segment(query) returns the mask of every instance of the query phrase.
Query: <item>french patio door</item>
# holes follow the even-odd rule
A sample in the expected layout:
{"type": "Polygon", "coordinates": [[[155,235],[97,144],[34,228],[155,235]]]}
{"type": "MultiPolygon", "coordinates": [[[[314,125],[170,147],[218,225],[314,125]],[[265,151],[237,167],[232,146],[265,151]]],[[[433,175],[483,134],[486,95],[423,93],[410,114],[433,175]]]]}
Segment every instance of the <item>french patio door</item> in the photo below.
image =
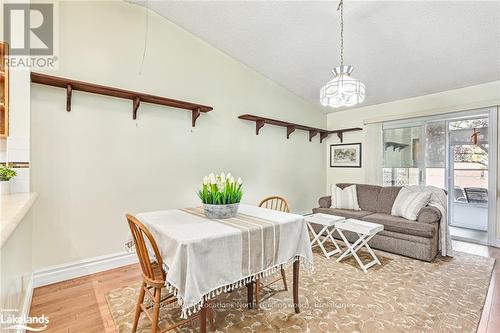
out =
{"type": "Polygon", "coordinates": [[[489,170],[490,166],[489,141],[489,119],[486,115],[460,120],[448,120],[449,139],[448,176],[448,186],[450,193],[449,199],[450,225],[484,232],[488,231],[489,191],[489,170]]]}
{"type": "Polygon", "coordinates": [[[453,226],[490,232],[489,243],[498,243],[495,236],[496,205],[497,117],[497,110],[492,108],[423,118],[408,121],[387,122],[383,124],[383,186],[432,185],[447,190],[449,201],[449,223],[453,226]]]}

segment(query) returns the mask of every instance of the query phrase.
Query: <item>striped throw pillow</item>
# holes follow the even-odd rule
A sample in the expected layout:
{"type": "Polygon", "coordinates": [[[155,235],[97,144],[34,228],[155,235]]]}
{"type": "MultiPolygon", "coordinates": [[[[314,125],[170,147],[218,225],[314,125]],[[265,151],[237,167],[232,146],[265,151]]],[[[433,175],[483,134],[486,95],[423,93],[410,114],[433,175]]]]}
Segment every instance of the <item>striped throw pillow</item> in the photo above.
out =
{"type": "Polygon", "coordinates": [[[361,210],[358,203],[357,193],[356,189],[356,185],[352,185],[342,189],[336,185],[332,185],[332,203],[331,208],[342,209],[357,210],[361,210]]]}
{"type": "Polygon", "coordinates": [[[404,217],[406,219],[415,221],[416,220],[421,209],[428,204],[431,196],[431,192],[415,192],[403,187],[398,194],[393,204],[392,208],[391,215],[404,217]]]}

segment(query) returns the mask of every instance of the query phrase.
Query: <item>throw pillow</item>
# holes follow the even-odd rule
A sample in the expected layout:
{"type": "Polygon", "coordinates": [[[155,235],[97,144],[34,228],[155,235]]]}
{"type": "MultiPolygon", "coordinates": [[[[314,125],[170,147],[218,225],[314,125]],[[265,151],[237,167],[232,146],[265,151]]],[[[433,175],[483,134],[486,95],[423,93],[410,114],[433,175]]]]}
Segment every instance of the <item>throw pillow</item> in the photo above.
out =
{"type": "Polygon", "coordinates": [[[400,216],[413,221],[417,220],[418,215],[421,209],[428,204],[432,193],[426,192],[415,192],[403,187],[400,191],[393,204],[392,208],[391,215],[400,216]]]}
{"type": "Polygon", "coordinates": [[[356,189],[356,185],[352,185],[342,189],[336,185],[332,185],[332,203],[331,208],[342,209],[357,210],[361,210],[358,203],[357,193],[356,189]]]}

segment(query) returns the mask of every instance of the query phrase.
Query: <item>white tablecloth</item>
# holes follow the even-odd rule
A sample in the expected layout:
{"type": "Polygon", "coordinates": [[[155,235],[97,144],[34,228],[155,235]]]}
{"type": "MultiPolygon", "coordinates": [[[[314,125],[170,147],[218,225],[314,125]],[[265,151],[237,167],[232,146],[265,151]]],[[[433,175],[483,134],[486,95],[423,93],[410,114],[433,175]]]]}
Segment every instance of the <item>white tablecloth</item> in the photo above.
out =
{"type": "Polygon", "coordinates": [[[222,220],[209,220],[203,214],[202,208],[181,209],[141,213],[136,216],[152,233],[165,263],[164,268],[167,272],[167,286],[178,298],[183,318],[199,310],[205,301],[223,292],[243,286],[259,277],[264,277],[274,272],[282,266],[290,264],[300,258],[303,267],[311,271],[313,262],[307,229],[303,216],[240,204],[238,217],[222,220]]]}

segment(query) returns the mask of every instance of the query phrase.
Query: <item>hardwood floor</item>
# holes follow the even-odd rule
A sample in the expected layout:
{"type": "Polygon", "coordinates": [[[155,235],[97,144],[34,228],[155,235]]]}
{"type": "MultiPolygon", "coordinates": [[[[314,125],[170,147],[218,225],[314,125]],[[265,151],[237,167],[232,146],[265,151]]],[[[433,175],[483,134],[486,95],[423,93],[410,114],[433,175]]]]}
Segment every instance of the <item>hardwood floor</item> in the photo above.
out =
{"type": "Polygon", "coordinates": [[[49,317],[50,321],[48,328],[45,332],[54,333],[68,333],[117,332],[105,299],[105,294],[113,289],[138,284],[142,281],[139,264],[136,264],[82,277],[34,289],[32,304],[30,311],[30,316],[39,316],[43,314],[49,317]]]}
{"type": "MultiPolygon", "coordinates": [[[[49,329],[43,332],[52,333],[68,333],[117,332],[104,297],[105,293],[116,288],[128,286],[140,283],[140,267],[136,264],[115,269],[34,289],[32,305],[30,315],[37,316],[44,314],[50,318],[49,329]]],[[[494,270],[480,324],[477,333],[493,333],[500,332],[500,265],[496,264],[494,270]]],[[[500,259],[500,249],[456,241],[453,245],[455,250],[500,259]]]]}
{"type": "Polygon", "coordinates": [[[453,246],[454,250],[489,257],[496,258],[497,260],[492,275],[492,277],[481,319],[477,333],[493,333],[500,332],[500,265],[498,261],[500,261],[500,248],[489,247],[481,245],[456,241],[454,241],[453,246]]]}

